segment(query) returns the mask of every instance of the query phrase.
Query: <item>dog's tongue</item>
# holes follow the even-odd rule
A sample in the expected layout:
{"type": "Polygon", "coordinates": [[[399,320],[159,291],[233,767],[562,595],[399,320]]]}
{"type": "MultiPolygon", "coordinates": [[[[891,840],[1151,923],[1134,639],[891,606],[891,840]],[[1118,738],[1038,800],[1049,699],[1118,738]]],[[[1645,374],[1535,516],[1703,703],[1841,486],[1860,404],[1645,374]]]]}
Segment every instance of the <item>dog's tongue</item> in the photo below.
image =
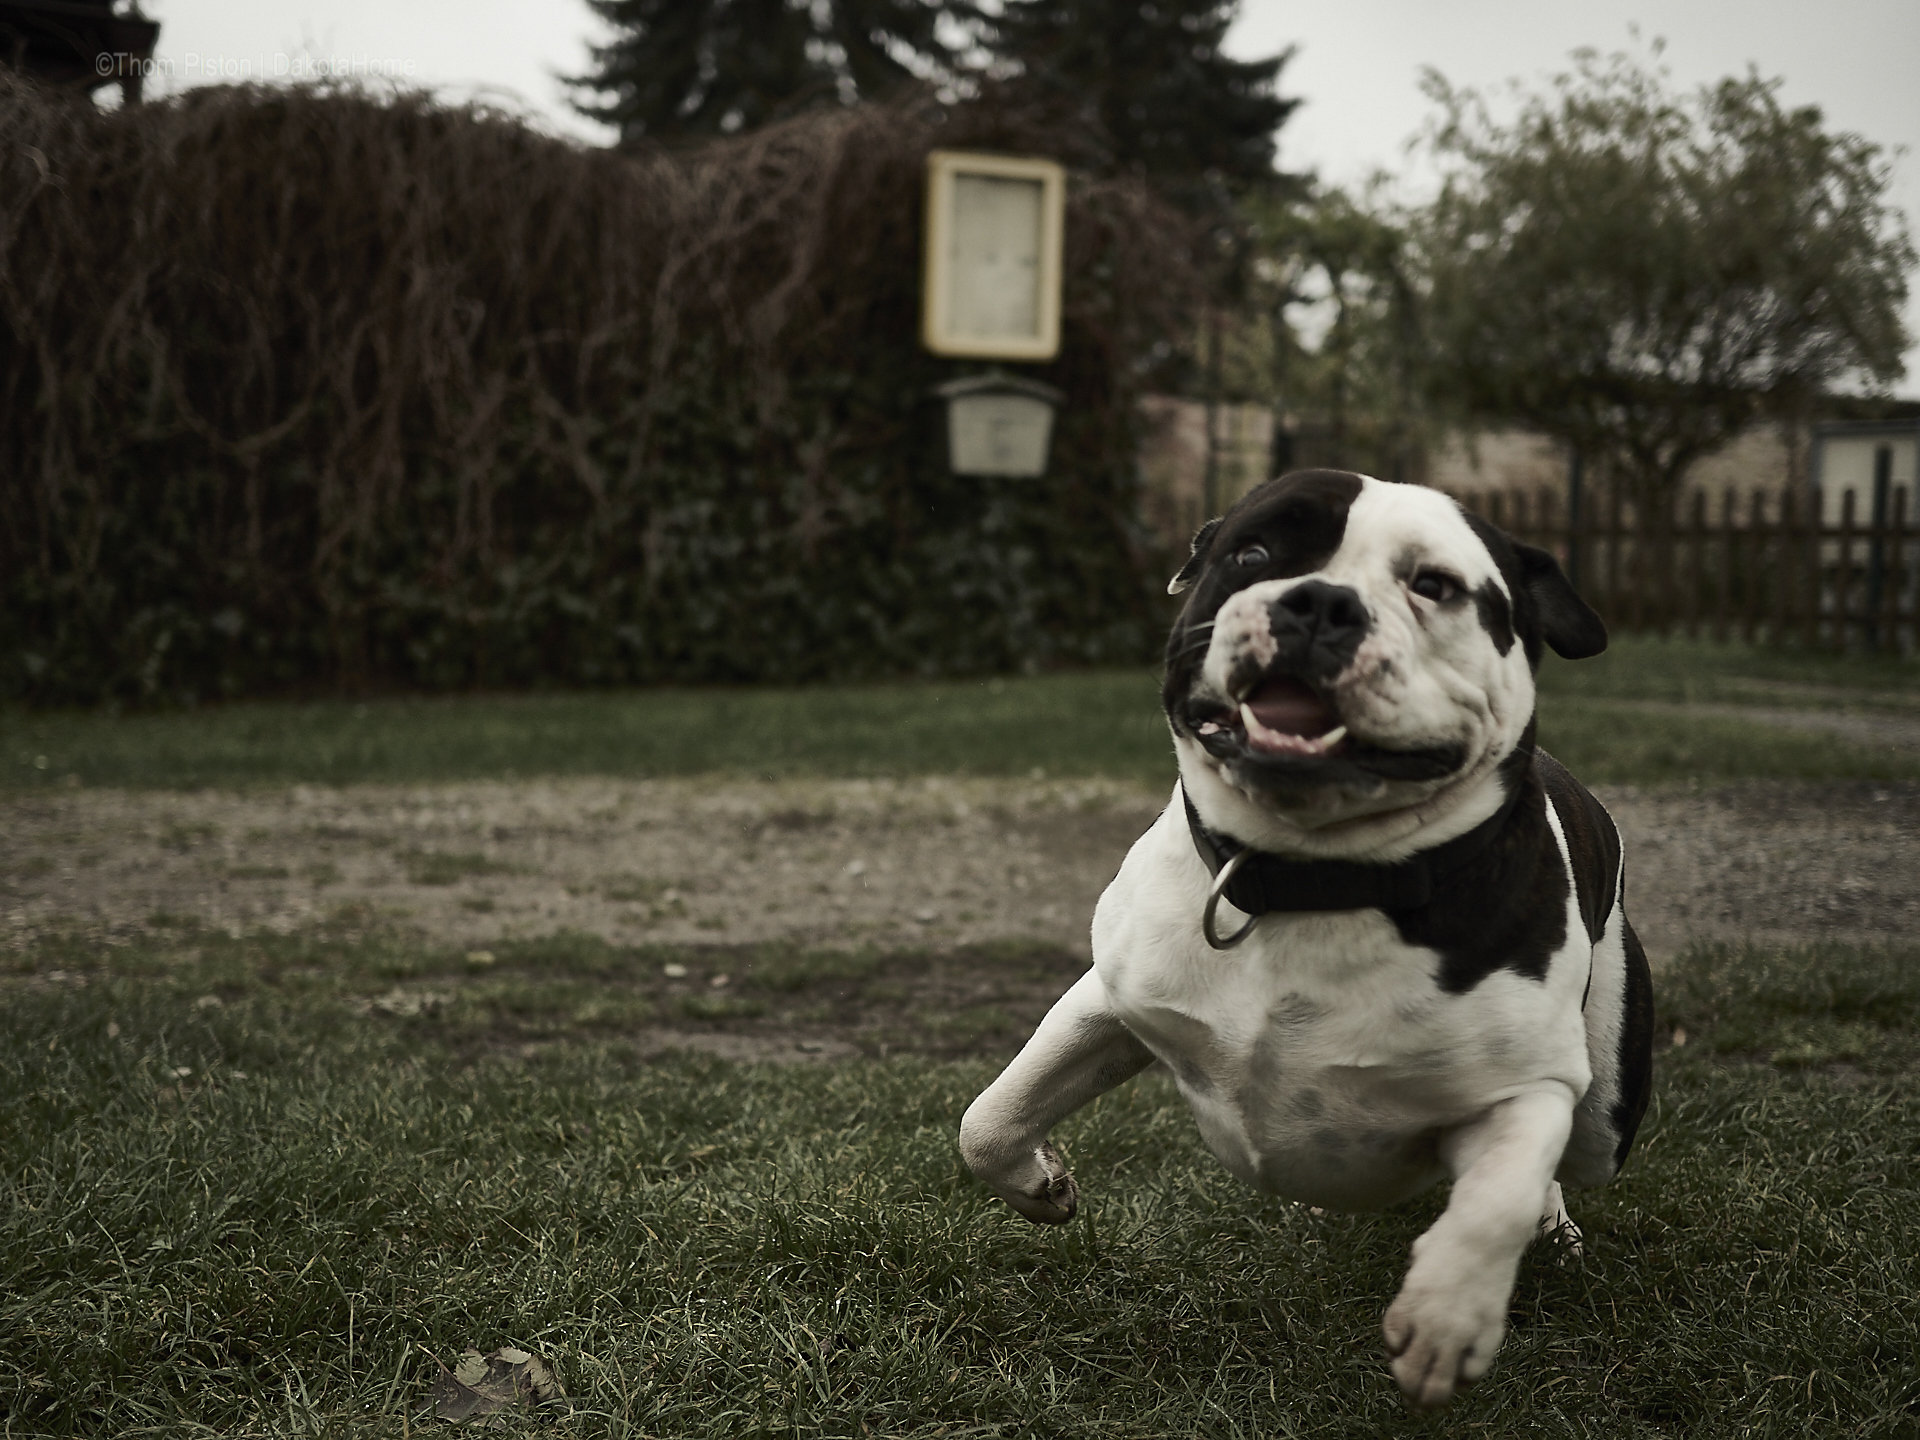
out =
{"type": "Polygon", "coordinates": [[[1279,734],[1307,737],[1319,736],[1333,729],[1339,722],[1333,708],[1301,681],[1288,678],[1274,678],[1265,682],[1246,698],[1246,703],[1263,727],[1279,734]]]}

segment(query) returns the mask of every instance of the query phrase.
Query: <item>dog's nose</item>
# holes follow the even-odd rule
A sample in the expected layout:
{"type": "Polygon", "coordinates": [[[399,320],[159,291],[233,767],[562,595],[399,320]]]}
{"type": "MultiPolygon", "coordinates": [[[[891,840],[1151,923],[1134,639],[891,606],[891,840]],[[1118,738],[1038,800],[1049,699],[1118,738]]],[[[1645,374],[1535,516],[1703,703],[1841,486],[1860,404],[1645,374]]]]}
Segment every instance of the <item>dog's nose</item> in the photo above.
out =
{"type": "Polygon", "coordinates": [[[1308,581],[1286,592],[1275,604],[1275,608],[1285,612],[1309,631],[1333,640],[1350,632],[1356,635],[1363,634],[1370,624],[1370,616],[1358,593],[1349,587],[1333,585],[1322,581],[1308,581]]]}
{"type": "Polygon", "coordinates": [[[1331,675],[1343,670],[1371,626],[1371,616],[1356,590],[1322,581],[1307,581],[1290,589],[1270,606],[1270,625],[1275,638],[1294,653],[1294,663],[1315,672],[1331,675]]]}

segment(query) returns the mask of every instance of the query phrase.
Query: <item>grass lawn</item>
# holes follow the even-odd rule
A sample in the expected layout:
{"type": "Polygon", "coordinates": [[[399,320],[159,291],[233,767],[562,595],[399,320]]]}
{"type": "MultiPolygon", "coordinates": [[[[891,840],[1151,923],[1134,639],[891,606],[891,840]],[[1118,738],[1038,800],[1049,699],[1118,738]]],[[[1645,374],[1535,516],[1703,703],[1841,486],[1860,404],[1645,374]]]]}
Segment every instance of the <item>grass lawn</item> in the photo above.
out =
{"type": "MultiPolygon", "coordinates": [[[[417,782],[566,774],[679,775],[721,771],[752,775],[894,775],[924,773],[1106,775],[1168,785],[1174,772],[1153,671],[1145,669],[984,680],[809,688],[667,689],[345,702],[252,703],[143,715],[0,711],[0,794],[71,783],[181,789],[294,783],[417,782]]],[[[1692,700],[1816,708],[1845,704],[1919,708],[1920,665],[1862,657],[1800,656],[1757,648],[1622,637],[1602,658],[1577,664],[1549,658],[1542,680],[1542,741],[1590,783],[1767,778],[1917,778],[1920,761],[1811,734],[1713,716],[1647,713],[1630,702],[1692,700]]]]}
{"type": "MultiPolygon", "coordinates": [[[[1378,1321],[1437,1196],[1383,1216],[1319,1216],[1239,1187],[1205,1154],[1171,1085],[1149,1074],[1081,1113],[1061,1130],[1088,1199],[1084,1219],[1059,1232],[1030,1227],[966,1178],[953,1147],[958,1115],[1000,1061],[930,1054],[783,1069],[683,1056],[643,1064],[616,1030],[670,1000],[657,976],[672,957],[579,944],[500,950],[481,987],[430,1005],[379,1004],[398,985],[455,990],[464,959],[373,931],[314,937],[163,933],[103,952],[49,942],[16,957],[0,1054],[1,1434],[399,1436],[415,1429],[441,1360],[514,1343],[551,1361],[571,1398],[572,1418],[521,1422],[529,1433],[625,1436],[1273,1436],[1910,1437],[1920,1431],[1914,1295],[1919,1292],[1920,950],[1694,951],[1664,979],[1662,1033],[1686,1036],[1659,1056],[1656,1102],[1620,1182],[1572,1197],[1590,1255],[1571,1268],[1535,1252],[1522,1267],[1507,1344],[1491,1377],[1439,1420],[1404,1413],[1379,1353],[1378,1321]]],[[[742,1001],[799,1006],[886,974],[875,956],[682,956],[734,968],[742,1001]]],[[[1035,957],[1005,951],[975,961],[1025,970],[1035,957]]]]}
{"type": "MultiPolygon", "coordinates": [[[[1088,1205],[1064,1232],[1028,1227],[966,1177],[953,1147],[959,1114],[1009,1054],[1038,995],[1065,988],[1071,957],[1018,944],[939,956],[760,948],[624,949],[574,935],[457,952],[351,911],[302,932],[234,934],[159,915],[129,936],[42,935],[0,951],[0,1335],[0,1435],[410,1435],[443,1361],[513,1343],[551,1361],[570,1397],[565,1413],[514,1422],[541,1435],[714,1436],[1920,1436],[1919,1261],[1920,949],[1693,950],[1663,975],[1658,1091],[1636,1155],[1615,1187],[1572,1197],[1590,1254],[1575,1267],[1536,1254],[1523,1266],[1507,1345],[1492,1376],[1439,1420],[1405,1414],[1379,1353],[1378,1320],[1438,1196],[1380,1217],[1322,1216],[1243,1190],[1206,1153],[1166,1080],[1143,1076],[1062,1126],[1088,1205]],[[750,1039],[760,1029],[857,1038],[861,1059],[781,1067],[635,1049],[641,1026],[750,1039]],[[969,966],[1007,998],[943,1009],[914,987],[942,967],[969,966]]],[[[69,783],[171,788],[574,774],[1101,774],[1165,784],[1172,772],[1152,674],[1140,672],[805,690],[689,690],[223,707],[146,716],[0,714],[0,791],[22,800],[69,783]]],[[[1634,709],[1644,700],[1903,707],[1911,668],[1627,640],[1586,668],[1551,663],[1543,679],[1543,739],[1589,781],[1920,776],[1900,756],[1728,719],[1634,709]]]]}
{"type": "Polygon", "coordinates": [[[1870,710],[1920,711],[1920,661],[1874,654],[1840,654],[1696,640],[1626,635],[1614,637],[1607,652],[1588,661],[1568,662],[1548,655],[1542,687],[1552,695],[1579,698],[1721,703],[1814,709],[1848,707],[1870,710]]]}

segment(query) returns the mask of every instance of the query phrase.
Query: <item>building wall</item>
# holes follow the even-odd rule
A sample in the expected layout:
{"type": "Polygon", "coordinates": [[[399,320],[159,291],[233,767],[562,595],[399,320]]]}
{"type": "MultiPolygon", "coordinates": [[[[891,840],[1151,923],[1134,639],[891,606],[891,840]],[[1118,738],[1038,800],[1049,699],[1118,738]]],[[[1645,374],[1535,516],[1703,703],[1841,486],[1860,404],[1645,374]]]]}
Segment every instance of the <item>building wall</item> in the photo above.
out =
{"type": "MultiPolygon", "coordinates": [[[[1208,517],[1205,507],[1205,484],[1208,450],[1206,405],[1202,402],[1164,395],[1147,395],[1139,402],[1145,430],[1139,456],[1143,518],[1165,546],[1183,553],[1192,535],[1208,517]]],[[[1273,414],[1269,407],[1247,404],[1217,406],[1215,413],[1218,448],[1215,496],[1222,511],[1269,474],[1273,435],[1273,414]]]]}
{"type": "Polygon", "coordinates": [[[1564,492],[1569,468],[1564,445],[1547,437],[1519,430],[1485,430],[1472,432],[1450,431],[1430,455],[1427,484],[1454,494],[1473,494],[1496,490],[1549,487],[1564,492]]]}
{"type": "MultiPolygon", "coordinates": [[[[1198,401],[1153,394],[1139,402],[1147,426],[1139,460],[1143,484],[1143,518],[1167,545],[1182,547],[1204,520],[1204,481],[1207,457],[1206,406],[1198,401]]],[[[1420,482],[1463,496],[1513,489],[1546,490],[1564,497],[1568,478],[1567,448],[1558,440],[1516,428],[1450,432],[1426,457],[1420,482]]],[[[1693,493],[1705,494],[1710,517],[1718,518],[1725,494],[1735,495],[1742,514],[1756,489],[1776,497],[1786,486],[1811,484],[1815,427],[1767,422],[1752,428],[1687,472],[1680,504],[1682,516],[1690,512],[1693,493]]],[[[1908,527],[1920,528],[1916,504],[1916,466],[1920,464],[1920,429],[1871,427],[1873,433],[1849,433],[1838,425],[1817,427],[1824,432],[1821,486],[1826,518],[1837,523],[1844,489],[1855,489],[1856,519],[1863,524],[1871,517],[1874,451],[1884,444],[1893,450],[1893,491],[1906,494],[1908,527]]],[[[1274,435],[1273,411],[1259,405],[1221,405],[1215,413],[1219,439],[1218,500],[1222,511],[1269,473],[1274,435]]],[[[1314,427],[1302,426],[1293,443],[1295,469],[1327,462],[1317,453],[1314,427]]]]}
{"type": "Polygon", "coordinates": [[[1873,519],[1876,453],[1883,448],[1891,452],[1891,468],[1888,518],[1893,515],[1894,496],[1905,497],[1905,526],[1912,530],[1920,520],[1915,511],[1916,460],[1920,460],[1920,431],[1909,429],[1906,434],[1883,433],[1827,434],[1822,440],[1819,477],[1825,522],[1837,523],[1841,517],[1846,491],[1854,491],[1855,521],[1864,525],[1873,519]]]}
{"type": "MultiPolygon", "coordinates": [[[[1431,456],[1428,484],[1454,493],[1469,494],[1510,488],[1548,488],[1564,494],[1568,476],[1568,455],[1563,442],[1521,429],[1450,433],[1431,456]]],[[[1747,430],[1724,449],[1698,462],[1687,474],[1682,494],[1703,491],[1714,501],[1729,489],[1744,495],[1759,487],[1775,494],[1789,482],[1803,482],[1807,476],[1808,433],[1804,427],[1789,429],[1770,422],[1747,430]]]]}

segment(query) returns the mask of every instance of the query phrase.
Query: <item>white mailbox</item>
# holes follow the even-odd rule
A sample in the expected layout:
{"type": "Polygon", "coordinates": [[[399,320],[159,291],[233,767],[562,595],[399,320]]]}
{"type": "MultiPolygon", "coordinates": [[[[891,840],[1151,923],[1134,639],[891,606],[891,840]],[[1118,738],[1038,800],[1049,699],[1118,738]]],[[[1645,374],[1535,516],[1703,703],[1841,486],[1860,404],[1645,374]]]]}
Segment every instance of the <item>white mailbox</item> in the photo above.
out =
{"type": "Polygon", "coordinates": [[[935,354],[961,357],[1037,361],[1053,359],[1059,346],[1065,174],[1061,166],[1048,160],[934,150],[929,157],[923,285],[922,342],[935,354]]]}
{"type": "Polygon", "coordinates": [[[950,468],[957,474],[1034,478],[1046,473],[1054,413],[1062,396],[1060,391],[1041,383],[995,372],[962,378],[940,386],[936,392],[948,401],[948,435],[950,468]]]}

